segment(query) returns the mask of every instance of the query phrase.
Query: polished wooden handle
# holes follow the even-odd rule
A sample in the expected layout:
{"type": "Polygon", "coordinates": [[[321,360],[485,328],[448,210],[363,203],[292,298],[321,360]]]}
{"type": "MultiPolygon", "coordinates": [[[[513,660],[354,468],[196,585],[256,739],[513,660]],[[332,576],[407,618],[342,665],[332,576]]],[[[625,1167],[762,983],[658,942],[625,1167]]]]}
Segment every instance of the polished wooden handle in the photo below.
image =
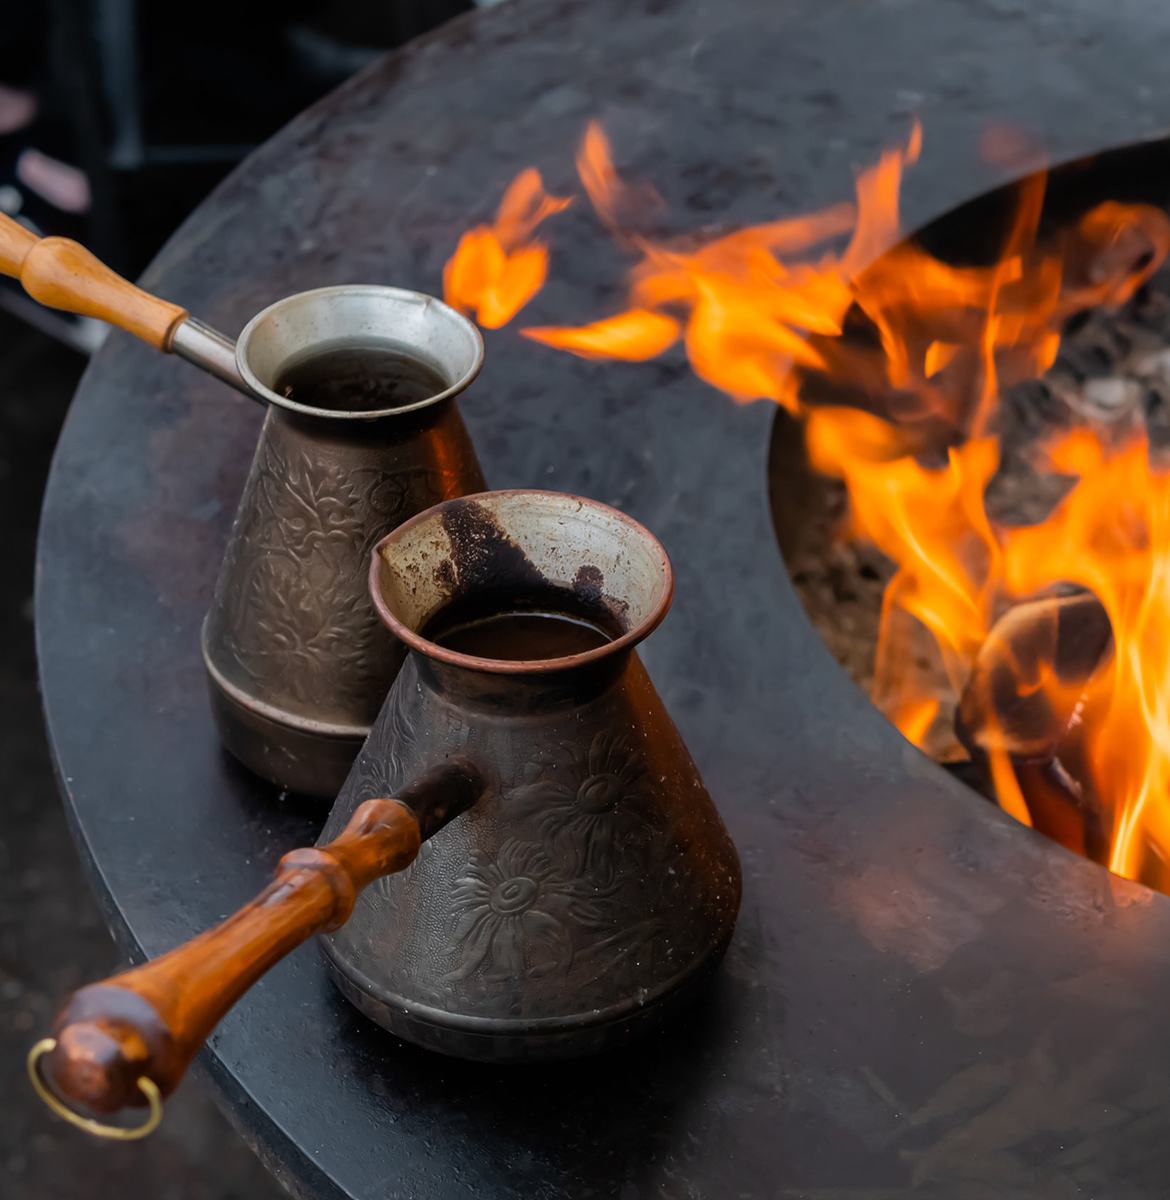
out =
{"type": "Polygon", "coordinates": [[[157,348],[169,352],[174,329],[189,317],[186,309],[146,293],[111,270],[77,242],[62,237],[39,238],[14,219],[0,213],[0,271],[20,280],[28,294],[47,306],[96,318],[124,329],[157,348]]]}
{"type": "Polygon", "coordinates": [[[31,231],[10,217],[0,213],[0,272],[14,277],[19,278],[23,264],[29,253],[40,239],[31,231]]]}
{"type": "Polygon", "coordinates": [[[351,914],[358,893],[375,878],[404,869],[415,859],[422,841],[477,800],[484,786],[476,769],[459,760],[425,776],[394,799],[373,799],[361,804],[339,837],[324,846],[294,850],[282,858],[273,881],[259,896],[220,925],[159,958],[75,993],[57,1018],[53,1032],[56,1044],[46,1056],[50,1081],[57,1092],[104,1114],[145,1102],[139,1079],[151,1079],[164,1097],[174,1089],[198,1049],[224,1014],[262,974],[316,931],[337,929],[351,914]]]}

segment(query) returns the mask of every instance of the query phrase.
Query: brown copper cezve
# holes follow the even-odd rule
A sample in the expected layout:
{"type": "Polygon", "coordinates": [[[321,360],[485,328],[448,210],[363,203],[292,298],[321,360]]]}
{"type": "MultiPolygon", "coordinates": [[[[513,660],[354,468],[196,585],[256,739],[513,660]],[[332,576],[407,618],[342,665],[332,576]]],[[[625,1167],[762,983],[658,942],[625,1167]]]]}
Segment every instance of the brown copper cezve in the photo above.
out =
{"type": "Polygon", "coordinates": [[[351,921],[322,941],[338,986],[363,1011],[404,1038],[459,1057],[505,1062],[534,1061],[585,1054],[620,1043],[661,1019],[714,970],[729,942],[740,902],[741,876],[735,849],[692,760],[634,649],[666,615],[673,593],[673,571],[662,547],[643,527],[611,508],[582,498],[541,491],[507,491],[448,501],[400,526],[378,546],[370,572],[373,601],[392,632],[410,649],[406,661],[331,813],[323,836],[331,836],[368,797],[392,791],[427,764],[456,753],[468,755],[485,773],[488,788],[476,808],[431,841],[408,873],[382,881],[360,897],[351,921]],[[522,660],[470,654],[442,645],[441,631],[452,624],[523,612],[566,615],[602,631],[601,643],[567,657],[522,660]]]}
{"type": "Polygon", "coordinates": [[[484,490],[483,475],[454,400],[477,376],[483,360],[483,342],[473,322],[432,297],[399,288],[345,284],[299,293],[268,307],[249,322],[237,342],[122,279],[74,241],[38,236],[0,213],[0,271],[16,278],[41,303],[109,321],[167,353],[175,353],[269,407],[201,639],[215,719],[227,748],[248,767],[281,786],[328,797],[335,796],[403,658],[403,651],[377,620],[366,590],[366,566],[372,546],[400,521],[444,499],[484,490]]]}
{"type": "MultiPolygon", "coordinates": [[[[365,583],[372,546],[401,521],[441,500],[483,490],[483,475],[454,399],[480,370],[483,345],[474,324],[431,296],[386,287],[342,286],[290,296],[255,316],[240,336],[236,354],[244,382],[270,405],[203,630],[203,651],[217,723],[227,748],[257,773],[295,790],[332,797],[340,787],[404,657],[404,650],[377,619],[365,583]],[[414,367],[395,396],[393,376],[369,381],[372,398],[338,387],[336,401],[352,407],[335,410],[300,401],[301,389],[287,380],[310,377],[315,362],[378,350],[407,359],[414,367]]],[[[320,380],[305,398],[321,402],[320,380]]]]}

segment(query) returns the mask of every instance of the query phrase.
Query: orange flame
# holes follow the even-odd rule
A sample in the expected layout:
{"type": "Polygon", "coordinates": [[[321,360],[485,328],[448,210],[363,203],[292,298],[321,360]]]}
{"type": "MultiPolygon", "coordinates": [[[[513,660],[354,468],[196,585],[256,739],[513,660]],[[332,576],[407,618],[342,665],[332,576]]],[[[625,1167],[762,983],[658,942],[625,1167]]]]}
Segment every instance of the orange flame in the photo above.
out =
{"type": "Polygon", "coordinates": [[[629,361],[643,361],[658,356],[678,340],[682,329],[679,322],[668,316],[651,310],[636,308],[586,326],[571,328],[554,327],[532,328],[521,331],[530,339],[558,348],[568,350],[582,357],[613,358],[629,361]]]}
{"type": "MultiPolygon", "coordinates": [[[[956,267],[934,257],[913,240],[899,242],[899,195],[904,168],[918,158],[922,132],[916,123],[905,147],[888,150],[856,179],[856,201],[707,240],[655,239],[637,230],[658,194],[622,182],[601,127],[592,123],[576,160],[583,185],[602,224],[640,259],[631,272],[628,308],[591,324],[521,329],[532,340],[586,357],[640,360],[658,356],[681,337],[695,373],[740,402],[767,397],[805,416],[810,462],[846,483],[850,502],[849,536],[873,541],[898,567],[884,595],[873,699],[909,739],[920,745],[949,713],[1000,613],[1018,600],[1069,582],[1090,589],[1107,609],[1115,646],[1109,665],[1062,703],[1087,730],[1089,786],[1107,810],[1108,864],[1121,875],[1153,879],[1169,891],[1170,833],[1170,474],[1152,471],[1144,441],[1110,452],[1091,431],[1075,431],[1050,450],[1052,467],[1080,481],[1048,520],[1033,529],[997,529],[987,514],[983,495],[1001,461],[995,421],[1002,388],[1046,371],[1054,362],[1066,318],[1094,306],[1122,304],[1158,268],[1170,250],[1170,218],[1153,207],[1104,202],[1052,239],[1039,237],[1047,177],[1039,171],[1018,184],[1016,207],[995,262],[956,267]],[[924,664],[913,631],[928,630],[938,661],[924,664]]],[[[987,730],[988,767],[1003,808],[1031,824],[1028,789],[997,728],[987,730]]],[[[1016,674],[1017,692],[1069,692],[1054,672],[1040,667],[1016,674]]],[[[1033,153],[1028,140],[999,129],[987,142],[988,153],[1033,153]]],[[[1086,853],[1086,835],[1071,832],[1060,839],[1086,853]]]]}
{"type": "Polygon", "coordinates": [[[485,328],[497,328],[507,323],[542,288],[547,274],[548,250],[545,244],[530,237],[535,228],[548,217],[564,210],[572,200],[546,194],[539,171],[530,167],[518,175],[504,195],[493,226],[481,225],[465,233],[443,273],[444,297],[448,304],[474,316],[485,328]]]}
{"type": "Polygon", "coordinates": [[[661,198],[654,188],[646,184],[632,187],[622,182],[613,164],[608,140],[597,121],[592,121],[588,126],[576,159],[578,173],[595,211],[606,227],[620,240],[627,241],[626,227],[641,222],[651,213],[664,207],[661,198]]]}
{"type": "MultiPolygon", "coordinates": [[[[642,262],[633,270],[629,311],[590,326],[529,328],[522,335],[545,344],[594,357],[641,359],[653,357],[675,341],[666,335],[671,326],[683,332],[690,361],[699,376],[742,401],[767,397],[797,409],[796,395],[788,380],[791,365],[824,366],[822,356],[807,342],[807,333],[837,334],[852,298],[830,253],[818,265],[785,265],[780,256],[804,252],[854,227],[855,206],[843,203],[812,216],[780,221],[734,233],[690,251],[661,244],[637,234],[623,233],[623,240],[642,254],[642,262]],[[686,313],[685,325],[671,313],[686,313]]],[[[614,170],[608,142],[597,123],[590,123],[577,161],[582,181],[602,221],[617,230],[619,213],[646,208],[647,189],[629,189],[614,170]]]]}
{"type": "Polygon", "coordinates": [[[1118,452],[1108,452],[1091,431],[1074,430],[1050,450],[1054,467],[1080,481],[1043,525],[1011,531],[1005,542],[1006,579],[1013,593],[1034,592],[1059,579],[1083,585],[1105,606],[1116,645],[1109,667],[1092,685],[1100,715],[1087,732],[1093,785],[1111,813],[1112,834],[1109,864],[1116,873],[1135,878],[1168,877],[1157,864],[1170,861],[1170,473],[1151,470],[1145,438],[1136,438],[1118,452]]]}
{"type": "Polygon", "coordinates": [[[931,724],[924,712],[938,713],[939,704],[932,685],[919,680],[915,657],[897,634],[896,616],[901,611],[917,619],[934,635],[948,679],[957,694],[991,625],[993,603],[1002,574],[1000,549],[983,506],[983,493],[999,463],[998,446],[992,438],[973,439],[949,451],[946,466],[926,469],[912,456],[906,435],[890,423],[854,408],[819,408],[809,412],[805,429],[811,464],[822,472],[845,480],[850,497],[851,535],[871,541],[899,566],[884,594],[873,694],[875,701],[909,739],[921,745],[931,724]]]}

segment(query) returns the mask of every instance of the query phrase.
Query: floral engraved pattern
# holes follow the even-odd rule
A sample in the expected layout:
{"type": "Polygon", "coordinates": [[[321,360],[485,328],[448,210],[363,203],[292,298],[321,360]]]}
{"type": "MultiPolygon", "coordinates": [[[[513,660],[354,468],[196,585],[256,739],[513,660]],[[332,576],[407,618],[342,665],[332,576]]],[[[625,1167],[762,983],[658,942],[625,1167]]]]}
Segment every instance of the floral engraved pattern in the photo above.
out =
{"type": "Polygon", "coordinates": [[[573,744],[539,756],[532,765],[541,775],[537,781],[518,788],[513,797],[517,817],[535,819],[540,834],[558,859],[569,857],[583,870],[612,876],[617,858],[644,840],[650,825],[639,802],[648,782],[648,771],[623,737],[602,730],[592,739],[587,752],[573,744]]]}
{"type": "Polygon", "coordinates": [[[389,703],[390,709],[380,716],[373,728],[355,763],[353,783],[346,787],[346,799],[356,805],[369,799],[394,798],[398,790],[408,783],[404,767],[404,751],[415,739],[414,723],[404,704],[401,690],[395,690],[389,703]]]}
{"type": "Polygon", "coordinates": [[[244,527],[239,531],[236,568],[228,596],[235,595],[226,625],[239,663],[271,693],[313,706],[324,689],[346,703],[362,704],[388,668],[385,634],[369,600],[366,581],[371,550],[376,541],[414,510],[429,505],[433,471],[419,468],[392,474],[368,468],[348,469],[340,463],[317,461],[303,448],[286,453],[272,436],[265,436],[245,502],[244,527]]]}
{"type": "Polygon", "coordinates": [[[558,872],[541,845],[512,838],[505,841],[494,858],[478,850],[452,892],[454,914],[453,949],[460,959],[458,968],[447,976],[448,980],[463,980],[481,968],[489,982],[528,977],[537,978],[568,972],[573,963],[573,931],[576,926],[598,931],[609,923],[612,888],[599,890],[585,887],[558,872]]]}
{"type": "MultiPolygon", "coordinates": [[[[371,799],[394,798],[409,780],[404,761],[404,752],[414,741],[415,729],[401,689],[395,689],[391,694],[389,709],[380,715],[356,760],[340,799],[344,800],[345,820],[362,803],[371,799]]],[[[412,878],[433,850],[433,844],[429,841],[423,843],[419,854],[405,871],[382,877],[371,886],[371,891],[396,907],[398,893],[403,885],[412,878]]],[[[343,822],[339,821],[336,829],[331,831],[334,837],[340,833],[343,822]]]]}
{"type": "Polygon", "coordinates": [[[310,701],[322,678],[335,675],[343,693],[363,694],[368,686],[373,646],[378,631],[376,618],[361,592],[357,557],[362,550],[361,499],[354,481],[346,479],[338,467],[315,468],[305,452],[284,459],[269,440],[265,446],[254,493],[246,575],[234,621],[239,657],[254,678],[301,701],[310,701]]]}

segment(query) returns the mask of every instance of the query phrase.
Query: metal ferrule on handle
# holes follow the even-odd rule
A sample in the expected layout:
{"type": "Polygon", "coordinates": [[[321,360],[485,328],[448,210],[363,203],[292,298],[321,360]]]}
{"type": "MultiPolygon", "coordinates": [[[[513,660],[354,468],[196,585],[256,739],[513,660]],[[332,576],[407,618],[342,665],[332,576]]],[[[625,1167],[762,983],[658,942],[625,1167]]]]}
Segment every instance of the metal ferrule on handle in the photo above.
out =
{"type": "Polygon", "coordinates": [[[236,356],[236,343],[230,338],[195,318],[189,317],[175,327],[170,346],[173,353],[207,372],[258,402],[265,403],[264,398],[257,395],[245,381],[238,370],[236,356]]]}

